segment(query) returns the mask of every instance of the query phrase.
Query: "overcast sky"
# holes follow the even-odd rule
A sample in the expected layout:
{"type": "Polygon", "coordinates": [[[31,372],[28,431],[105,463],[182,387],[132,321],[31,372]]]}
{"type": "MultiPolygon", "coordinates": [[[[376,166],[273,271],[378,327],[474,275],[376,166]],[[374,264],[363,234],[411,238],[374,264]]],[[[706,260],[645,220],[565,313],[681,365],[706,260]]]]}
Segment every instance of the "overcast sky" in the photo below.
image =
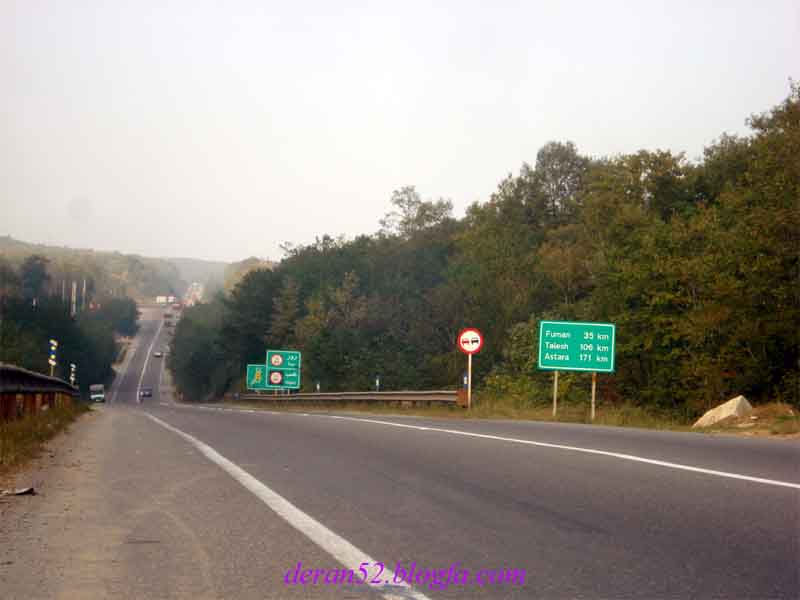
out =
{"type": "Polygon", "coordinates": [[[1,0],[0,5],[0,232],[28,241],[167,256],[238,260],[254,255],[278,260],[280,242],[307,243],[324,234],[352,236],[376,231],[394,188],[415,184],[424,198],[452,198],[459,218],[472,201],[485,201],[508,172],[515,172],[549,140],[573,140],[582,153],[597,156],[660,148],[684,152],[693,159],[722,132],[744,133],[746,116],[773,107],[789,94],[789,77],[800,78],[800,1],[715,1],[385,2],[149,1],[1,0]]]}

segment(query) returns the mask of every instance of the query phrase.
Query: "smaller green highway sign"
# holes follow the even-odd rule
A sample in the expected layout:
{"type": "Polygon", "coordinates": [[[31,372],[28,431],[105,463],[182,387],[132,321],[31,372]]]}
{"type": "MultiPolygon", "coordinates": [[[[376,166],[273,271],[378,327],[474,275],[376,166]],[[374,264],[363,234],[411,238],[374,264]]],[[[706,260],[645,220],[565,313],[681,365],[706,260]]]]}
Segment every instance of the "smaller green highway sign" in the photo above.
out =
{"type": "Polygon", "coordinates": [[[302,357],[300,352],[287,350],[267,350],[266,367],[267,371],[266,376],[265,389],[278,390],[299,389],[301,382],[301,371],[302,357]]]}
{"type": "Polygon", "coordinates": [[[259,390],[266,389],[266,366],[259,364],[247,364],[247,374],[246,376],[247,388],[253,390],[259,390]]]}
{"type": "Polygon", "coordinates": [[[266,389],[299,389],[300,385],[300,371],[297,369],[276,369],[268,367],[267,382],[266,389]]]}
{"type": "Polygon", "coordinates": [[[540,321],[538,367],[543,370],[572,371],[614,372],[615,325],[606,323],[564,322],[560,321],[540,321]]]}
{"type": "Polygon", "coordinates": [[[301,353],[297,351],[277,350],[268,350],[266,364],[270,367],[285,369],[300,369],[301,365],[301,353]]]}

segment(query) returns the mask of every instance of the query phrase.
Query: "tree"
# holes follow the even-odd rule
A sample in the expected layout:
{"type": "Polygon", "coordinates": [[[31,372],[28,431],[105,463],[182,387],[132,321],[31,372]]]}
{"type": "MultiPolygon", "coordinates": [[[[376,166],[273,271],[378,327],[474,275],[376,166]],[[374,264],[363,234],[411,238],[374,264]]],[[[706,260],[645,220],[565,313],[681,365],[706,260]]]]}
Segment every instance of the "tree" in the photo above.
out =
{"type": "Polygon", "coordinates": [[[407,238],[423,230],[441,223],[447,219],[451,218],[452,208],[452,201],[441,199],[435,201],[423,201],[414,186],[407,186],[393,192],[391,202],[397,209],[387,214],[380,221],[383,233],[390,235],[394,234],[407,238]]]}
{"type": "Polygon", "coordinates": [[[535,166],[535,173],[538,186],[544,198],[550,218],[555,222],[561,221],[560,217],[574,211],[578,202],[579,195],[583,189],[585,179],[590,163],[589,159],[578,154],[577,149],[573,142],[564,143],[556,142],[549,142],[538,151],[535,166]]]}
{"type": "Polygon", "coordinates": [[[294,331],[299,313],[299,286],[292,278],[287,277],[284,282],[279,294],[273,301],[273,313],[270,326],[270,339],[275,347],[291,347],[295,342],[294,331]]]}
{"type": "Polygon", "coordinates": [[[21,278],[24,293],[27,298],[38,299],[42,294],[45,285],[51,279],[46,269],[50,261],[42,255],[34,254],[25,259],[20,269],[20,280],[21,278]]]}
{"type": "Polygon", "coordinates": [[[265,347],[269,340],[274,301],[279,295],[282,284],[282,276],[273,270],[258,269],[247,273],[225,301],[226,309],[223,316],[222,325],[223,330],[222,343],[231,358],[242,365],[263,360],[265,347]]]}
{"type": "Polygon", "coordinates": [[[115,332],[122,335],[129,336],[135,335],[138,330],[138,323],[139,313],[136,302],[130,298],[125,297],[123,298],[108,298],[103,300],[100,304],[100,308],[95,311],[97,317],[109,323],[115,332]]]}
{"type": "Polygon", "coordinates": [[[0,256],[0,299],[7,297],[14,296],[19,293],[21,285],[21,280],[12,266],[4,257],[0,256]]]}

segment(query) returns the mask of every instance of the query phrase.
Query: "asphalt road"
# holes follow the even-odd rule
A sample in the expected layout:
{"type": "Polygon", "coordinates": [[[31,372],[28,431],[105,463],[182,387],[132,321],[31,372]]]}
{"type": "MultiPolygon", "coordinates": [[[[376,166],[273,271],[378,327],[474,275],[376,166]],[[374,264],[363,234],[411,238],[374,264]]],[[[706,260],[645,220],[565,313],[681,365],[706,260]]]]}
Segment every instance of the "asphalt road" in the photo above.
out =
{"type": "MultiPolygon", "coordinates": [[[[74,565],[56,582],[42,569],[48,595],[69,597],[62,591],[84,583],[82,596],[255,598],[310,597],[555,598],[800,598],[800,445],[796,442],[539,423],[208,410],[174,404],[169,394],[160,394],[163,361],[146,355],[166,345],[167,334],[156,313],[146,313],[134,353],[112,402],[84,434],[97,455],[96,478],[100,491],[87,501],[96,522],[95,538],[103,541],[108,564],[74,565]],[[365,561],[370,580],[379,573],[375,561],[387,565],[376,585],[286,585],[299,561],[305,569],[357,568],[365,561]],[[469,572],[464,584],[423,581],[410,588],[383,584],[399,562],[402,570],[469,572]],[[476,584],[476,571],[525,570],[524,583],[476,584]],[[154,397],[137,402],[138,380],[154,389],[154,397]],[[103,572],[86,584],[86,568],[103,572]]],[[[19,569],[5,578],[16,594],[25,594],[27,571],[19,569]]]]}

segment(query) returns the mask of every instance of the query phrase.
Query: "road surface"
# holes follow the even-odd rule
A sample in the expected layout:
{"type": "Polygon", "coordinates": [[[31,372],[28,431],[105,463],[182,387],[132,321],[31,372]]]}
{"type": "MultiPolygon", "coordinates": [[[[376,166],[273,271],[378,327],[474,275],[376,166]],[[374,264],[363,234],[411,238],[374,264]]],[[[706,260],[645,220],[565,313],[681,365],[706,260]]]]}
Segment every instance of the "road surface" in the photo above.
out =
{"type": "Polygon", "coordinates": [[[152,353],[166,346],[169,332],[161,326],[161,312],[147,311],[132,355],[108,406],[78,424],[62,451],[71,458],[51,467],[42,493],[10,511],[13,524],[0,554],[0,587],[8,597],[234,598],[335,597],[370,598],[800,598],[800,443],[561,424],[212,410],[174,404],[161,363],[152,353]],[[346,565],[357,575],[362,562],[372,585],[323,583],[346,565]],[[491,583],[481,570],[515,575],[512,582],[491,583]],[[410,587],[395,580],[412,569],[424,576],[410,587]],[[139,386],[153,387],[153,397],[136,400],[139,386]]]}

